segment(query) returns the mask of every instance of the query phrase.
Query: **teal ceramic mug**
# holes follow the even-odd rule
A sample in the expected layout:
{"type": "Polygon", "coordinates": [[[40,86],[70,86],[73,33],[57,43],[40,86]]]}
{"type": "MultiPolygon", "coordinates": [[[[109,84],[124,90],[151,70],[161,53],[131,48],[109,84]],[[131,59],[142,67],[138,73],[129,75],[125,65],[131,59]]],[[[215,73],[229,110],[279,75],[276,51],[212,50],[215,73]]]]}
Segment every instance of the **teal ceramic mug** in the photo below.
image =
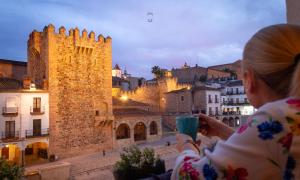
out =
{"type": "Polygon", "coordinates": [[[198,117],[190,115],[186,115],[182,116],[177,116],[176,119],[176,127],[179,133],[185,134],[191,136],[194,141],[196,141],[197,134],[198,130],[199,122],[198,117]]]}

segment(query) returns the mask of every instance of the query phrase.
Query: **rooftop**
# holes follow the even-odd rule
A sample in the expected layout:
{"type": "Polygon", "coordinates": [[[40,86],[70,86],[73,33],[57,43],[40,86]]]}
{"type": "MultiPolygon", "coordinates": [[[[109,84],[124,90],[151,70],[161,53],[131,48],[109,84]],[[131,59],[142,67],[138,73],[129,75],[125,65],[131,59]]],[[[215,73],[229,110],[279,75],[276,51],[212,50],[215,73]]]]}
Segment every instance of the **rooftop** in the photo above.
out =
{"type": "Polygon", "coordinates": [[[203,86],[196,86],[192,88],[192,91],[199,91],[203,90],[212,91],[219,91],[219,88],[215,88],[203,86]]]}
{"type": "Polygon", "coordinates": [[[0,63],[10,64],[22,66],[27,66],[27,62],[22,61],[18,61],[5,59],[0,59],[0,63]]]}
{"type": "Polygon", "coordinates": [[[1,77],[0,80],[0,90],[20,90],[24,87],[23,86],[22,82],[19,81],[15,79],[3,77],[1,77]]]}
{"type": "Polygon", "coordinates": [[[125,109],[115,109],[113,110],[113,114],[116,116],[123,116],[121,117],[126,116],[149,116],[160,115],[160,114],[156,112],[152,112],[141,109],[135,108],[127,108],[125,109]]]}
{"type": "Polygon", "coordinates": [[[230,81],[226,83],[226,86],[232,87],[237,86],[243,86],[243,84],[242,80],[233,80],[235,81],[230,81]]]}
{"type": "Polygon", "coordinates": [[[113,106],[128,106],[126,107],[130,106],[130,107],[134,106],[138,107],[143,106],[149,106],[149,104],[144,103],[136,101],[129,99],[125,101],[115,97],[113,97],[113,106]]]}

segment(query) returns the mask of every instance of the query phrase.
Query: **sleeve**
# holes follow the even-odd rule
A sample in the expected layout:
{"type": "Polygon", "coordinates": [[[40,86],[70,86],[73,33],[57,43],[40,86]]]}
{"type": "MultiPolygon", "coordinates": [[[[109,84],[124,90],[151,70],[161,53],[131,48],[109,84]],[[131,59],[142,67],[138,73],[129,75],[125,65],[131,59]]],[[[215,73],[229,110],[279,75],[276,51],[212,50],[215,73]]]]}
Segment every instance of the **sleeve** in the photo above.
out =
{"type": "Polygon", "coordinates": [[[285,128],[283,123],[273,118],[268,114],[260,112],[250,117],[247,123],[243,125],[226,141],[219,141],[216,145],[213,151],[207,149],[203,151],[205,155],[201,159],[200,155],[193,151],[189,150],[183,151],[179,156],[176,161],[171,178],[172,179],[207,179],[211,180],[218,179],[282,179],[284,175],[283,171],[287,162],[288,154],[291,143],[291,134],[288,128],[285,128]]]}

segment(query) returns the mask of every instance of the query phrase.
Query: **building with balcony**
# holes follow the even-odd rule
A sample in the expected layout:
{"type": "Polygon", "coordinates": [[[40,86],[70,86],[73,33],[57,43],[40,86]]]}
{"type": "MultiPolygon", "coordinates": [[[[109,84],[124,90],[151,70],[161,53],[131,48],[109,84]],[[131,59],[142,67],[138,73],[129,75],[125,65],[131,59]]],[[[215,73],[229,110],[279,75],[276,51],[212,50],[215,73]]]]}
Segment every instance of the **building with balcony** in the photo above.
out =
{"type": "Polygon", "coordinates": [[[46,160],[48,157],[47,153],[48,149],[49,121],[49,109],[48,92],[43,90],[29,89],[24,89],[21,83],[13,79],[0,78],[0,103],[2,111],[0,115],[0,157],[20,164],[28,164],[40,161],[46,160]]]}
{"type": "Polygon", "coordinates": [[[243,84],[241,80],[235,80],[233,81],[229,81],[222,87],[221,94],[221,99],[222,117],[222,121],[232,127],[237,127],[241,124],[245,123],[248,116],[253,114],[255,110],[253,106],[251,105],[250,104],[245,93],[245,90],[243,84]]]}

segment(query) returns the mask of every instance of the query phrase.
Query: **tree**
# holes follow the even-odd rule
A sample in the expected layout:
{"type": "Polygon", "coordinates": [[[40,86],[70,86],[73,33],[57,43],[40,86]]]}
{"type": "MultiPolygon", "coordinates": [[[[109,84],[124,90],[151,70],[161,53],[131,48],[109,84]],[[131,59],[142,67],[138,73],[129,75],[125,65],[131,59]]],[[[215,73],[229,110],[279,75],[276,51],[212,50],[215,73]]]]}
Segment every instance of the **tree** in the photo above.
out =
{"type": "Polygon", "coordinates": [[[159,66],[153,66],[152,69],[151,73],[154,74],[155,78],[158,78],[156,79],[163,77],[163,72],[159,66]]]}
{"type": "Polygon", "coordinates": [[[237,79],[237,75],[236,72],[228,68],[224,68],[223,71],[230,73],[230,77],[234,78],[232,79],[237,79]]]}
{"type": "Polygon", "coordinates": [[[165,173],[165,164],[164,162],[159,156],[155,156],[154,150],[150,148],[145,148],[141,150],[136,146],[131,146],[127,148],[124,148],[122,153],[120,154],[121,160],[117,161],[113,169],[113,174],[116,180],[120,180],[139,179],[149,177],[154,174],[158,174],[165,173]]]}
{"type": "Polygon", "coordinates": [[[21,166],[14,164],[12,164],[5,160],[1,158],[0,159],[0,179],[5,179],[14,180],[21,179],[21,178],[23,174],[24,170],[21,166]]]}

